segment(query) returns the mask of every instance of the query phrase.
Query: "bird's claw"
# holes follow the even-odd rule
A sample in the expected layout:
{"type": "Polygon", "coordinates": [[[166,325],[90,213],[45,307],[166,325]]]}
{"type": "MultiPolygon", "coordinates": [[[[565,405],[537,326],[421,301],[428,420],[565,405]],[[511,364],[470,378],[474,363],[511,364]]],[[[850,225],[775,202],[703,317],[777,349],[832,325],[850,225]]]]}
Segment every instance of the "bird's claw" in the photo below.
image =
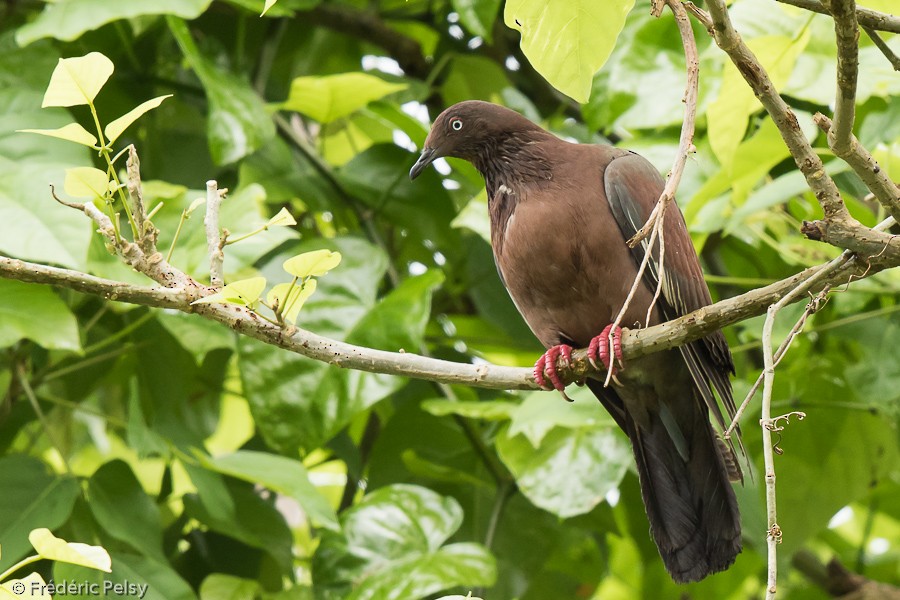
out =
{"type": "Polygon", "coordinates": [[[572,401],[565,395],[565,385],[560,378],[557,369],[557,360],[561,355],[564,363],[567,367],[571,365],[571,361],[572,347],[564,344],[550,347],[536,362],[534,368],[534,378],[537,384],[543,389],[548,390],[555,389],[560,392],[567,401],[572,401]],[[549,386],[546,379],[550,381],[549,386]]]}
{"type": "MultiPolygon", "coordinates": [[[[624,365],[621,346],[621,328],[617,326],[613,329],[613,325],[608,325],[600,334],[592,339],[588,348],[588,361],[594,368],[599,370],[598,362],[602,364],[604,369],[609,371],[611,362],[610,351],[611,349],[614,360],[619,363],[619,367],[624,368],[624,365]],[[610,343],[610,334],[612,331],[612,340],[610,343]]],[[[614,365],[612,368],[613,376],[616,373],[617,369],[614,365]]]]}

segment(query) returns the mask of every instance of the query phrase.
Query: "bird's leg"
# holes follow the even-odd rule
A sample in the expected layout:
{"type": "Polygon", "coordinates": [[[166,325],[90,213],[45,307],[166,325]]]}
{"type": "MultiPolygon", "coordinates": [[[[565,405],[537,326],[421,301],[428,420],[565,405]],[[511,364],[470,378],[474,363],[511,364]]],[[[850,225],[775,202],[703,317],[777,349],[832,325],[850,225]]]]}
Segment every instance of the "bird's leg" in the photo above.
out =
{"type": "MultiPolygon", "coordinates": [[[[624,367],[621,345],[621,328],[617,326],[614,329],[612,324],[605,327],[601,334],[593,338],[590,343],[588,349],[588,360],[593,367],[599,370],[597,362],[601,362],[605,370],[609,370],[610,366],[610,350],[612,350],[612,355],[619,365],[624,367]],[[610,343],[610,334],[612,334],[612,340],[610,343]]],[[[613,376],[616,372],[616,368],[613,366],[613,376]]]]}
{"type": "Polygon", "coordinates": [[[537,384],[542,388],[547,390],[554,389],[560,392],[567,401],[572,401],[565,395],[565,385],[560,378],[557,372],[557,359],[562,355],[565,366],[571,366],[571,360],[572,346],[561,344],[550,348],[539,358],[534,367],[534,377],[537,384]],[[545,379],[545,375],[551,381],[549,386],[545,379]]]}

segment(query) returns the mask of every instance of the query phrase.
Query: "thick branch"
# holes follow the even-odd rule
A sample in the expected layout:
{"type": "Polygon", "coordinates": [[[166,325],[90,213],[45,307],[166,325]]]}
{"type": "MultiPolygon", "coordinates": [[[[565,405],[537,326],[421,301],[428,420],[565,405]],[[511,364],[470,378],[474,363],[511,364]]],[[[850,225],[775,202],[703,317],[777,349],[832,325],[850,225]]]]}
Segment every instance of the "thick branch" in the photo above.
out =
{"type": "MultiPolygon", "coordinates": [[[[204,286],[184,280],[177,270],[167,276],[168,270],[157,271],[159,276],[172,280],[177,289],[141,287],[103,279],[77,272],[0,257],[0,277],[63,287],[120,301],[197,313],[256,339],[314,359],[345,368],[425,379],[450,384],[465,384],[494,389],[536,389],[531,368],[525,368],[464,364],[424,357],[411,353],[376,350],[329,339],[301,329],[283,330],[244,308],[231,305],[206,304],[191,306],[190,302],[212,291],[204,286]]],[[[700,338],[716,330],[763,313],[772,304],[806,280],[821,267],[813,267],[779,282],[703,308],[678,319],[641,330],[623,330],[622,349],[625,360],[672,348],[700,338]]],[[[874,274],[879,268],[864,269],[864,265],[849,265],[819,283],[843,284],[852,278],[860,278],[874,274]]],[[[573,353],[573,366],[568,372],[575,378],[598,373],[589,366],[584,349],[573,353]]]]}
{"type": "Polygon", "coordinates": [[[819,128],[828,135],[829,144],[837,156],[849,164],[888,213],[900,223],[900,189],[879,165],[865,147],[860,144],[855,136],[851,133],[847,145],[840,148],[832,144],[832,121],[820,113],[816,113],[814,119],[819,128]]]}
{"type": "MultiPolygon", "coordinates": [[[[856,18],[860,25],[876,30],[894,33],[900,33],[900,16],[883,13],[862,7],[856,7],[856,18]]],[[[791,5],[825,15],[831,14],[826,6],[818,0],[776,0],[779,2],[791,5]]]]}
{"type": "Polygon", "coordinates": [[[795,114],[779,95],[762,65],[734,29],[723,0],[710,0],[708,4],[715,40],[718,46],[725,51],[761,102],[778,128],[798,167],[823,209],[826,219],[843,219],[852,220],[845,206],[835,183],[826,173],[822,161],[814,151],[801,130],[795,114]]]}
{"type": "Polygon", "coordinates": [[[836,153],[845,153],[850,151],[855,112],[856,93],[858,73],[858,52],[859,30],[856,18],[855,0],[830,0],[830,8],[834,21],[837,46],[837,87],[834,114],[834,125],[828,134],[829,144],[836,153]]]}

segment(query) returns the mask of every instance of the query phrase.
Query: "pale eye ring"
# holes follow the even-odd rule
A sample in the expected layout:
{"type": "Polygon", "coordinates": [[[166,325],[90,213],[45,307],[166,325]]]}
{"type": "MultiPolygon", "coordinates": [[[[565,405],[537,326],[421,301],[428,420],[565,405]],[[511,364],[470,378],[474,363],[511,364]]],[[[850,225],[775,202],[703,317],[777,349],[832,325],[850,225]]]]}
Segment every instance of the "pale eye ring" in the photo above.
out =
{"type": "Polygon", "coordinates": [[[451,120],[450,124],[451,128],[455,131],[460,131],[463,127],[463,123],[461,119],[456,118],[452,120],[451,120]]]}

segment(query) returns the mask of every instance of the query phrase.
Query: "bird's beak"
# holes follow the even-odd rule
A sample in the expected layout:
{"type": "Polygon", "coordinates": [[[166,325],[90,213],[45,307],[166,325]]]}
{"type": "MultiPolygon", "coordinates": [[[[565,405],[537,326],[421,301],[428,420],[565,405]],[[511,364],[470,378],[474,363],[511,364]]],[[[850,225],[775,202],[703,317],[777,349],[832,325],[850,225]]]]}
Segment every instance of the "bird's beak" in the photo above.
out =
{"type": "Polygon", "coordinates": [[[409,173],[410,180],[413,180],[429,165],[436,159],[439,157],[434,148],[425,147],[416,163],[414,164],[409,173]]]}

